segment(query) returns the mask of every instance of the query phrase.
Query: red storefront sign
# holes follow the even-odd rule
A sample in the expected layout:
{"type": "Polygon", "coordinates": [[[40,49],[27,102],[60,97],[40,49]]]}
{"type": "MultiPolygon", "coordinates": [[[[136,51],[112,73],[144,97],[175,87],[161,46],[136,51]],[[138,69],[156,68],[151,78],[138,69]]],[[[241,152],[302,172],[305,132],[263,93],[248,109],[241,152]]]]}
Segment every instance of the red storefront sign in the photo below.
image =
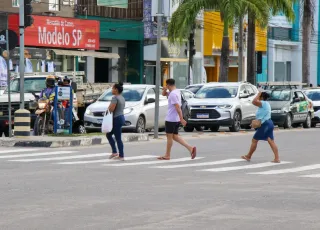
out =
{"type": "MultiPolygon", "coordinates": [[[[35,19],[33,25],[25,29],[25,46],[46,47],[68,48],[77,49],[99,50],[100,29],[100,25],[99,21],[91,20],[85,20],[70,18],[53,17],[45,16],[31,16],[35,19]]],[[[16,31],[19,35],[19,15],[9,15],[9,29],[16,31]]]]}

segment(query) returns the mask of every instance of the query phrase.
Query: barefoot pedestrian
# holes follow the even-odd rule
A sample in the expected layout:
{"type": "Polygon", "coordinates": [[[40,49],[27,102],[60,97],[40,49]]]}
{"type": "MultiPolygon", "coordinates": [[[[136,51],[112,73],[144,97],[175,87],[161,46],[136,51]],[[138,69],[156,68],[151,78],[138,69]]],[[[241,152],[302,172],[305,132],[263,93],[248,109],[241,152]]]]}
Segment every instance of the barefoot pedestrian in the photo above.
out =
{"type": "Polygon", "coordinates": [[[123,85],[122,83],[118,83],[113,85],[112,89],[112,93],[114,96],[112,97],[111,102],[109,106],[109,111],[113,113],[113,128],[111,132],[107,133],[107,138],[110,144],[112,149],[112,153],[109,158],[109,159],[120,160],[124,160],[124,148],[122,140],[122,127],[125,123],[124,111],[125,105],[125,100],[123,96],[122,95],[123,89],[123,85]],[[119,152],[119,155],[117,152],[116,144],[113,138],[113,134],[114,135],[116,140],[119,152]]]}
{"type": "Polygon", "coordinates": [[[163,88],[162,95],[164,96],[168,96],[168,110],[166,118],[165,126],[167,139],[167,144],[166,151],[165,155],[158,158],[160,160],[170,160],[171,155],[171,150],[174,140],[186,148],[190,153],[193,160],[196,156],[196,147],[192,147],[181,138],[178,134],[179,126],[180,128],[180,122],[185,127],[187,123],[183,118],[181,107],[181,94],[180,90],[176,89],[175,83],[175,79],[167,79],[166,82],[166,87],[163,88]],[[169,92],[166,91],[169,90],[169,92]]]}
{"type": "Polygon", "coordinates": [[[269,144],[274,154],[274,158],[273,163],[280,163],[279,155],[278,152],[278,148],[274,141],[274,135],[273,133],[274,129],[274,125],[271,119],[271,107],[267,100],[270,96],[267,92],[259,92],[257,96],[254,99],[252,103],[256,106],[259,107],[256,113],[256,118],[257,119],[252,122],[252,127],[257,129],[253,137],[250,149],[247,155],[241,157],[249,162],[251,158],[257,147],[258,141],[262,140],[263,141],[268,141],[269,144]]]}

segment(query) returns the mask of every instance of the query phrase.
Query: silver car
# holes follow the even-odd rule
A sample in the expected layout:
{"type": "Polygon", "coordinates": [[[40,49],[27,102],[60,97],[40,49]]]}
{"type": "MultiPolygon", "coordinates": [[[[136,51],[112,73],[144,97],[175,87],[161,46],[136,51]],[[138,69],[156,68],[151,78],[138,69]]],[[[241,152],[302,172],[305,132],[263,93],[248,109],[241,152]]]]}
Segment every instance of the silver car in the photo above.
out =
{"type": "MultiPolygon", "coordinates": [[[[143,133],[147,129],[151,129],[154,127],[155,107],[155,85],[142,85],[124,85],[124,89],[122,94],[125,99],[126,103],[124,111],[125,121],[125,126],[123,126],[123,130],[127,130],[132,131],[139,133],[143,133]]],[[[86,111],[84,117],[85,127],[87,131],[100,131],[103,118],[104,114],[108,107],[112,98],[112,94],[111,89],[108,89],[97,101],[89,106],[86,111]]],[[[165,118],[167,110],[168,104],[167,97],[160,95],[160,103],[159,126],[160,130],[165,128],[165,118]]],[[[160,94],[162,91],[160,89],[160,94]]]]}

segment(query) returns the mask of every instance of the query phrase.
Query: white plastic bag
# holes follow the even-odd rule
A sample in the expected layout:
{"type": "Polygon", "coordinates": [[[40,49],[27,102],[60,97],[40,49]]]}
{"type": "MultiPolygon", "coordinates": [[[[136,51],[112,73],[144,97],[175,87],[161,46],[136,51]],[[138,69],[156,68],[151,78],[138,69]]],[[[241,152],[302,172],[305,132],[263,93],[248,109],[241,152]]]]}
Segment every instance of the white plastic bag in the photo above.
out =
{"type": "Polygon", "coordinates": [[[113,127],[113,114],[108,110],[107,110],[103,118],[101,129],[102,133],[108,133],[112,131],[113,127]]]}

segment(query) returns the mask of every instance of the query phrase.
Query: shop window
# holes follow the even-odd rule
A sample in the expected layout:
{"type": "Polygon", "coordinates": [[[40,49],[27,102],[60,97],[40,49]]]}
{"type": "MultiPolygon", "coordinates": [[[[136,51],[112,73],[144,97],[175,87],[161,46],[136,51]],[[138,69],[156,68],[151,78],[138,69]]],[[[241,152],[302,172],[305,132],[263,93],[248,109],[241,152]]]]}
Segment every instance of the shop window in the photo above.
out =
{"type": "Polygon", "coordinates": [[[287,62],[274,62],[274,73],[275,81],[291,81],[291,62],[289,61],[287,62]]]}
{"type": "Polygon", "coordinates": [[[49,11],[60,11],[60,0],[49,0],[49,11]]]}
{"type": "Polygon", "coordinates": [[[279,40],[287,41],[291,41],[292,33],[292,28],[285,28],[275,27],[271,27],[269,30],[269,35],[270,39],[279,40]]]}

